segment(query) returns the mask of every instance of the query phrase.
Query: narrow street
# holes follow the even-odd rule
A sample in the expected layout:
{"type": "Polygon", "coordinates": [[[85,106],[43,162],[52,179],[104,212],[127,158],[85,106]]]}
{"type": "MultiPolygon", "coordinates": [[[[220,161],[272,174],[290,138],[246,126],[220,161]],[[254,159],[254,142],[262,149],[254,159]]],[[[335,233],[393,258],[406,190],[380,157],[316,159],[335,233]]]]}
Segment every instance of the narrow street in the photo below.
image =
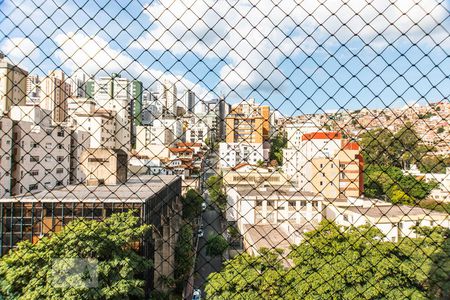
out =
{"type": "MultiPolygon", "coordinates": [[[[205,295],[204,290],[207,279],[210,273],[221,271],[222,265],[222,258],[219,256],[211,257],[206,254],[206,244],[207,238],[211,235],[222,233],[221,215],[217,208],[213,206],[209,197],[205,199],[208,205],[206,211],[202,213],[202,220],[204,236],[199,238],[197,258],[195,267],[194,278],[194,289],[201,289],[203,297],[205,295]]],[[[217,175],[216,170],[218,159],[216,153],[206,160],[205,172],[201,175],[204,176],[203,183],[206,183],[207,179],[211,176],[217,175]]],[[[201,188],[206,190],[206,186],[201,188]]]]}

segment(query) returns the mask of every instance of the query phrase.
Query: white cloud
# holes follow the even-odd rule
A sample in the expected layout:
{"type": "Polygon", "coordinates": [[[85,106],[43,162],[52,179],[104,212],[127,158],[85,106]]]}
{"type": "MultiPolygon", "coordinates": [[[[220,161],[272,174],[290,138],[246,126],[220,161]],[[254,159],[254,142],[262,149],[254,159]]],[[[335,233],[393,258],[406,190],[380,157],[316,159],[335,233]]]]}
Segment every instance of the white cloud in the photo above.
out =
{"type": "Polygon", "coordinates": [[[185,2],[173,1],[158,1],[144,7],[151,23],[151,29],[130,45],[134,47],[161,51],[168,50],[176,54],[191,52],[201,57],[225,59],[228,64],[221,71],[222,86],[230,89],[255,88],[261,85],[279,87],[287,80],[278,67],[281,62],[302,52],[311,54],[320,47],[328,48],[339,45],[360,41],[378,51],[399,39],[399,42],[416,43],[420,42],[433,43],[428,34],[442,35],[442,21],[449,15],[446,5],[437,0],[404,0],[400,1],[382,0],[365,1],[359,0],[331,0],[291,1],[198,1],[185,2]]]}
{"type": "Polygon", "coordinates": [[[37,47],[29,38],[23,37],[15,37],[13,38],[7,38],[2,44],[0,49],[5,55],[7,57],[12,61],[17,64],[22,65],[28,65],[31,63],[36,64],[39,57],[40,53],[37,47]]]}
{"type": "Polygon", "coordinates": [[[209,91],[203,87],[188,80],[181,75],[165,73],[159,70],[151,69],[147,67],[123,52],[116,50],[110,46],[108,42],[97,36],[90,37],[82,33],[72,33],[60,34],[54,39],[58,46],[56,54],[62,65],[74,72],[81,70],[86,73],[95,75],[105,73],[111,73],[115,72],[120,73],[124,76],[140,80],[147,84],[151,84],[156,81],[162,82],[166,79],[176,82],[179,90],[188,89],[192,90],[200,97],[207,98],[211,97],[209,91]]]}

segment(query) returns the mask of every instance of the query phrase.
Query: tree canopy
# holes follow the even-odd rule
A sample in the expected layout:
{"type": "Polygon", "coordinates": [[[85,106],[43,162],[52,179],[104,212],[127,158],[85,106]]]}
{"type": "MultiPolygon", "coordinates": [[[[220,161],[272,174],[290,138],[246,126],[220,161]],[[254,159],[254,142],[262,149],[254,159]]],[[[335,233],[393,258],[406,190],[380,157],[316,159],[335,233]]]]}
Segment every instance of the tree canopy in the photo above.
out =
{"type": "Polygon", "coordinates": [[[301,244],[293,247],[288,257],[292,262],[287,264],[280,251],[261,250],[260,256],[254,256],[244,253],[227,262],[222,272],[210,274],[206,288],[207,299],[357,299],[446,299],[450,291],[450,248],[447,236],[450,230],[437,227],[433,229],[417,229],[421,236],[415,239],[405,238],[396,243],[384,240],[381,232],[374,227],[366,226],[345,228],[324,220],[316,230],[305,234],[305,239],[301,244]]]}
{"type": "Polygon", "coordinates": [[[0,263],[0,292],[2,299],[139,299],[144,298],[144,287],[143,272],[150,268],[151,262],[135,252],[134,246],[150,233],[151,226],[147,225],[140,225],[139,219],[131,212],[116,214],[100,222],[93,220],[79,219],[72,221],[59,232],[43,238],[35,244],[25,241],[18,243],[17,248],[1,258],[0,263]],[[65,260],[78,259],[94,259],[97,263],[98,285],[92,287],[80,285],[65,287],[55,285],[53,275],[55,259],[65,260]]]}
{"type": "Polygon", "coordinates": [[[426,198],[432,189],[436,187],[435,183],[429,183],[419,180],[412,176],[403,174],[402,170],[410,167],[412,163],[422,165],[425,160],[426,154],[430,149],[421,144],[421,141],[411,124],[408,123],[401,129],[396,134],[385,128],[376,129],[369,131],[362,135],[361,141],[362,151],[365,163],[364,178],[364,194],[369,197],[376,197],[380,198],[384,197],[394,203],[399,203],[411,205],[422,199],[426,198]]]}

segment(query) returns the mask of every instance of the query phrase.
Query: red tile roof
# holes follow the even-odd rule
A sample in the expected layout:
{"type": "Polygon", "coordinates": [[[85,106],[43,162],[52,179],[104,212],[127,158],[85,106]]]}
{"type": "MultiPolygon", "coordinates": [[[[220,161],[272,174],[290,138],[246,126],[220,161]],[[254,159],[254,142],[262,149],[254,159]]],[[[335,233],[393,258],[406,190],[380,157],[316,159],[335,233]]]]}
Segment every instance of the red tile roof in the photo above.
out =
{"type": "Polygon", "coordinates": [[[312,133],[307,133],[302,136],[302,141],[308,140],[319,139],[340,139],[342,138],[342,134],[339,132],[316,132],[312,133]]]}

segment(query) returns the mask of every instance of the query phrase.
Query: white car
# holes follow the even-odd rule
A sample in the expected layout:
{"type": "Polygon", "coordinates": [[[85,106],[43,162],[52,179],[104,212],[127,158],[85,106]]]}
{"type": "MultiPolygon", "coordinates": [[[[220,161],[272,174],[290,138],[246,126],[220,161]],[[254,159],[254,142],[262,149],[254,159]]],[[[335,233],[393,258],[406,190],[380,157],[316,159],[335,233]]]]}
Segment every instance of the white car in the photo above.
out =
{"type": "Polygon", "coordinates": [[[203,211],[205,211],[207,207],[207,203],[205,202],[204,201],[201,205],[203,211]]]}
{"type": "Polygon", "coordinates": [[[198,237],[200,238],[204,236],[204,233],[202,229],[199,229],[197,233],[198,237]]]}

